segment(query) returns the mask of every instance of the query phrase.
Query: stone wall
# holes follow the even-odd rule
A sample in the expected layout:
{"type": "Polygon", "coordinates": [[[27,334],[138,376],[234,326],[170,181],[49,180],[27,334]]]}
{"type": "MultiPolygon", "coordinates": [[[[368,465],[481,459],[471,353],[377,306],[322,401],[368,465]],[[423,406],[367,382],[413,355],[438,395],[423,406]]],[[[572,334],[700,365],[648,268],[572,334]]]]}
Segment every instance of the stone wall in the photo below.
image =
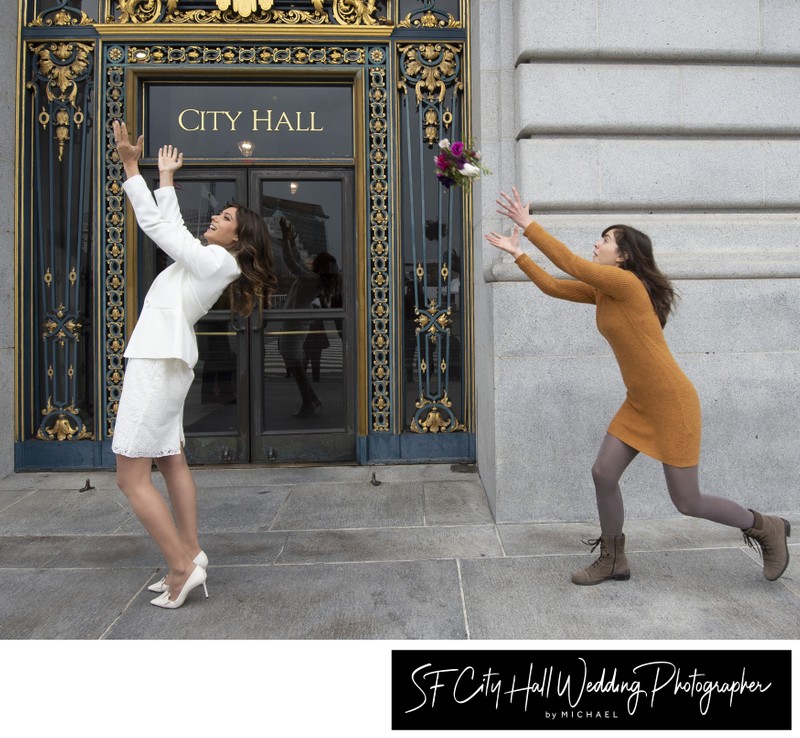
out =
{"type": "Polygon", "coordinates": [[[14,343],[15,339],[14,276],[14,237],[15,167],[16,93],[15,84],[17,68],[17,18],[20,4],[11,0],[0,0],[0,16],[5,20],[0,27],[0,69],[4,70],[0,84],[0,130],[6,132],[0,139],[0,246],[0,315],[4,316],[0,322],[0,425],[0,478],[14,471],[14,343]]]}
{"type": "MultiPolygon", "coordinates": [[[[667,341],[700,394],[704,423],[701,480],[705,492],[728,496],[758,510],[797,509],[800,412],[800,112],[797,101],[800,53],[800,4],[791,0],[561,0],[480,2],[479,58],[475,61],[476,136],[493,171],[476,195],[476,260],[484,275],[476,289],[478,384],[478,458],[481,474],[498,522],[597,519],[590,468],[608,423],[625,395],[614,357],[594,326],[594,308],[555,300],[540,293],[512,263],[481,239],[486,230],[510,227],[495,215],[496,192],[515,184],[531,203],[534,218],[578,253],[591,258],[591,247],[605,225],[627,222],[651,235],[660,268],[673,279],[682,299],[666,328],[667,341]]],[[[640,518],[677,515],[668,498],[659,462],[640,456],[623,479],[627,515],[640,518]]],[[[558,272],[536,253],[536,261],[559,276],[558,272]]]]}

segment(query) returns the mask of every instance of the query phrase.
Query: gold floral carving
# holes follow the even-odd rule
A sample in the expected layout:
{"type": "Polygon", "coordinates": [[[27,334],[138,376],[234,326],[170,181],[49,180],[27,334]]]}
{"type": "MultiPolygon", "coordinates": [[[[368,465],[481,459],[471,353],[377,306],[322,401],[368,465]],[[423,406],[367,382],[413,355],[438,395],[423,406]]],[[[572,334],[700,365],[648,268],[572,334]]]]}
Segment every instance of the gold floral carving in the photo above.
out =
{"type": "Polygon", "coordinates": [[[168,14],[174,13],[177,10],[178,0],[166,0],[166,7],[161,0],[118,0],[118,5],[120,12],[120,22],[127,23],[151,23],[157,21],[165,7],[168,14]]]}
{"type": "Polygon", "coordinates": [[[448,86],[453,87],[456,92],[462,89],[463,83],[458,79],[459,65],[459,55],[463,46],[443,43],[421,43],[402,46],[398,49],[401,55],[401,63],[405,79],[397,84],[402,93],[407,93],[407,82],[414,85],[417,103],[424,106],[423,117],[424,140],[428,147],[433,147],[439,138],[440,126],[440,115],[446,126],[453,120],[450,111],[442,109],[448,86]]]}
{"type": "Polygon", "coordinates": [[[331,18],[325,7],[326,3],[330,4],[333,19],[339,24],[349,26],[359,26],[385,24],[388,19],[377,16],[378,9],[376,0],[306,0],[309,10],[303,10],[295,7],[285,10],[275,8],[274,0],[216,0],[216,10],[195,9],[182,11],[179,7],[179,0],[118,0],[119,17],[118,22],[149,24],[161,22],[181,24],[192,23],[221,23],[232,24],[244,22],[261,24],[318,25],[331,23],[331,18]]]}
{"type": "Polygon", "coordinates": [[[274,4],[274,0],[216,0],[216,4],[219,9],[223,11],[231,9],[236,13],[243,17],[248,17],[259,8],[264,11],[270,10],[274,4]]]}
{"type": "Polygon", "coordinates": [[[449,29],[462,28],[463,24],[450,13],[443,17],[439,17],[430,10],[427,10],[421,14],[415,13],[410,13],[401,21],[396,26],[403,28],[430,29],[449,29]]]}
{"type": "Polygon", "coordinates": [[[422,102],[422,100],[443,102],[446,92],[446,86],[444,78],[452,77],[455,73],[457,68],[457,55],[461,48],[449,44],[437,43],[425,43],[423,44],[402,46],[399,50],[404,56],[403,63],[406,76],[412,80],[416,79],[415,89],[417,101],[422,102]]]}
{"type": "Polygon", "coordinates": [[[421,420],[414,419],[410,427],[412,431],[419,433],[432,433],[462,431],[466,430],[465,426],[452,417],[445,418],[441,413],[449,411],[452,406],[452,402],[445,391],[441,400],[437,401],[426,398],[422,393],[416,403],[416,407],[421,410],[430,406],[430,408],[425,418],[421,420]]]}
{"type": "Polygon", "coordinates": [[[334,0],[333,10],[334,16],[342,25],[373,25],[379,22],[375,17],[376,10],[376,0],[334,0]]]}
{"type": "MultiPolygon", "coordinates": [[[[65,408],[54,417],[51,425],[40,428],[37,433],[37,439],[48,441],[62,441],[93,440],[93,435],[83,424],[78,417],[80,410],[74,407],[74,399],[71,404],[65,408]],[[74,424],[66,413],[74,417],[74,424]]],[[[56,412],[57,409],[53,406],[52,397],[49,397],[46,408],[41,411],[45,416],[56,412]]]]}
{"type": "Polygon", "coordinates": [[[74,42],[49,42],[30,47],[32,51],[38,58],[37,66],[42,76],[48,80],[45,89],[48,102],[57,101],[65,106],[55,111],[55,120],[44,107],[37,119],[44,129],[48,124],[55,123],[55,138],[58,143],[59,161],[62,161],[64,148],[69,139],[69,125],[73,122],[79,129],[86,117],[80,106],[76,105],[78,86],[76,79],[88,71],[90,64],[90,56],[94,45],[74,42]],[[67,108],[72,108],[71,115],[67,108]]]}
{"type": "Polygon", "coordinates": [[[69,9],[60,8],[51,14],[45,13],[38,16],[30,25],[35,27],[56,26],[61,27],[70,26],[82,26],[91,25],[92,21],[85,12],[74,9],[69,9]]]}

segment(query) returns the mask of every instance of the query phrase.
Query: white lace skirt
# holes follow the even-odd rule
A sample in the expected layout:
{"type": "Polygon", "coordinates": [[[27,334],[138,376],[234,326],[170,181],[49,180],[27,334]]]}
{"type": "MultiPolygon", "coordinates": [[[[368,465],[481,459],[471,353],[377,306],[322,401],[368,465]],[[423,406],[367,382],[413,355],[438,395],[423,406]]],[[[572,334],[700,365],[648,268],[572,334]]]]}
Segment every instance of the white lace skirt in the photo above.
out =
{"type": "Polygon", "coordinates": [[[193,370],[184,362],[178,359],[154,359],[130,358],[127,363],[114,432],[112,447],[113,452],[128,457],[146,457],[153,458],[180,454],[184,443],[183,410],[185,400],[194,377],[193,370]]]}

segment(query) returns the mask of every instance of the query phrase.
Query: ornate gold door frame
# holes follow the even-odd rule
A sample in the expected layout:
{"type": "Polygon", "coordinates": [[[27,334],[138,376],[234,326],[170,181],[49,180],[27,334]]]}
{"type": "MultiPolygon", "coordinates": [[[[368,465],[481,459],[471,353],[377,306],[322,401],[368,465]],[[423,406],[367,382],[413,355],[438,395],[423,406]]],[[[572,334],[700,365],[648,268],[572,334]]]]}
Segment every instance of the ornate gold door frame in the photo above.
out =
{"type": "Polygon", "coordinates": [[[467,0],[308,0],[308,8],[283,0],[97,0],[98,18],[90,18],[77,0],[48,0],[46,4],[27,0],[21,10],[24,81],[33,93],[23,102],[21,191],[26,192],[39,173],[58,170],[57,195],[78,191],[94,198],[81,234],[69,236],[68,253],[90,252],[95,275],[91,293],[74,299],[68,289],[81,282],[75,258],[63,257],[44,265],[41,244],[34,236],[36,222],[67,212],[33,193],[20,201],[20,315],[30,316],[20,324],[17,467],[111,466],[110,442],[124,369],[123,355],[132,302],[126,292],[132,270],[127,250],[132,224],[121,193],[121,171],[109,134],[112,120],[124,119],[137,129],[136,79],[146,73],[274,75],[300,73],[349,75],[360,90],[363,114],[357,117],[360,144],[355,156],[359,287],[358,459],[363,462],[421,458],[474,459],[471,286],[470,199],[467,193],[437,193],[432,161],[438,137],[469,139],[467,0]],[[414,270],[421,291],[410,318],[404,311],[406,247],[417,243],[414,270]],[[78,357],[72,362],[65,351],[49,364],[38,347],[44,333],[60,349],[78,346],[78,357]],[[49,285],[58,285],[65,297],[39,310],[49,285]],[[426,202],[412,224],[409,204],[428,196],[438,198],[439,206],[426,202]],[[42,132],[37,149],[28,133],[38,124],[42,132]],[[72,398],[69,382],[76,379],[85,390],[72,398]],[[402,337],[411,327],[414,360],[402,337]],[[63,162],[87,160],[89,165],[79,170],[63,162]],[[416,373],[413,382],[405,383],[406,372],[416,373]],[[457,268],[460,286],[453,287],[457,268]]]}

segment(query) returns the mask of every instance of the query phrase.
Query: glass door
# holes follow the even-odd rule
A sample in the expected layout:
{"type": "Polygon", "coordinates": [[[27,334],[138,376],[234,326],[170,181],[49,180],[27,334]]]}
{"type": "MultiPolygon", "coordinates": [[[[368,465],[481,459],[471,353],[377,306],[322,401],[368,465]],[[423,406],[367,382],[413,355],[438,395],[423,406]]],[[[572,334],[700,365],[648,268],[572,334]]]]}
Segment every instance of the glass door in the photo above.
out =
{"type": "Polygon", "coordinates": [[[252,461],[342,461],[355,459],[355,357],[352,314],[355,300],[353,273],[354,235],[353,178],[351,170],[253,170],[250,175],[251,207],[261,213],[268,225],[273,248],[273,264],[279,283],[270,308],[250,325],[252,349],[250,354],[252,461]]]}
{"type": "MultiPolygon", "coordinates": [[[[176,177],[176,189],[185,225],[200,238],[213,215],[231,202],[247,204],[266,219],[270,234],[274,269],[278,277],[278,287],[270,308],[256,310],[247,318],[232,315],[226,292],[195,328],[200,354],[184,411],[187,459],[193,464],[324,462],[355,459],[355,358],[352,316],[355,302],[353,272],[354,234],[353,183],[352,170],[195,170],[181,170],[176,177]]],[[[156,275],[171,262],[167,256],[140,233],[138,266],[140,303],[156,275]]],[[[152,188],[157,186],[157,174],[149,177],[152,188]]]]}

